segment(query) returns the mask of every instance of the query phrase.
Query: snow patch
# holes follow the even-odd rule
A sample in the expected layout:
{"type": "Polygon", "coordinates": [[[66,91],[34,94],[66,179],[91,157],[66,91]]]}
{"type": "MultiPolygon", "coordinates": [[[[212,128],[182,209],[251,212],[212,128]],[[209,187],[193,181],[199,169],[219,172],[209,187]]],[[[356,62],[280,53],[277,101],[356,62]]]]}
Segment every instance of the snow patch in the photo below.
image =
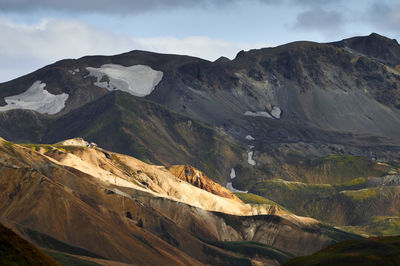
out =
{"type": "Polygon", "coordinates": [[[232,184],[232,182],[228,182],[226,186],[226,188],[230,190],[231,192],[235,193],[239,192],[240,193],[248,193],[248,191],[242,191],[234,188],[232,184]]]}
{"type": "Polygon", "coordinates": [[[250,135],[248,135],[244,138],[251,141],[256,140],[250,135]]]}
{"type": "Polygon", "coordinates": [[[76,75],[74,74],[79,73],[80,69],[79,68],[75,68],[77,69],[69,70],[68,72],[73,75],[76,75]]]}
{"type": "Polygon", "coordinates": [[[248,164],[253,165],[251,166],[255,166],[256,164],[255,159],[254,161],[253,156],[254,152],[253,151],[249,151],[251,152],[248,152],[248,164]]]}
{"type": "Polygon", "coordinates": [[[105,64],[99,68],[87,67],[86,69],[90,72],[88,76],[93,76],[97,78],[97,81],[93,84],[99,87],[107,89],[111,91],[116,89],[127,92],[135,96],[142,97],[149,95],[161,81],[163,76],[163,72],[154,70],[151,67],[143,65],[135,65],[128,67],[115,64],[105,64]],[[102,80],[105,75],[109,79],[106,81],[102,80]]]}
{"type": "Polygon", "coordinates": [[[264,111],[254,112],[250,111],[246,111],[244,114],[245,116],[260,117],[273,118],[269,113],[264,111]]]}
{"type": "Polygon", "coordinates": [[[271,112],[271,115],[276,119],[280,119],[281,117],[282,111],[279,107],[275,106],[274,106],[271,112]]]}
{"type": "Polygon", "coordinates": [[[41,81],[36,81],[28,90],[21,94],[7,97],[4,98],[7,105],[5,106],[0,106],[0,111],[6,111],[16,109],[26,109],[35,111],[43,114],[47,114],[51,115],[55,114],[59,112],[65,107],[65,103],[69,96],[68,94],[64,93],[58,95],[54,95],[45,90],[46,83],[42,83],[41,81]]]}
{"type": "Polygon", "coordinates": [[[231,168],[230,177],[232,179],[236,178],[236,174],[234,168],[231,168]]]}
{"type": "Polygon", "coordinates": [[[243,114],[246,116],[259,117],[264,117],[274,119],[280,119],[281,117],[282,111],[279,107],[275,106],[274,106],[271,111],[270,113],[265,111],[259,111],[255,112],[251,111],[247,111],[243,114]]]}

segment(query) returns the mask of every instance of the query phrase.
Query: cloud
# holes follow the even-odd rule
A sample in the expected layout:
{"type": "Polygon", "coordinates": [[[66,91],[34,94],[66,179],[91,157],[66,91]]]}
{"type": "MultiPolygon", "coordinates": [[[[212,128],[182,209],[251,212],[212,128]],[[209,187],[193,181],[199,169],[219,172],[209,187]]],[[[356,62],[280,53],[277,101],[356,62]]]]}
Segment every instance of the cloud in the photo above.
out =
{"type": "Polygon", "coordinates": [[[263,4],[282,5],[288,4],[292,5],[311,6],[317,6],[334,5],[343,0],[278,0],[280,1],[272,0],[144,0],[111,0],[70,0],[66,1],[62,0],[0,0],[0,11],[6,12],[23,13],[41,10],[70,11],[84,13],[93,13],[112,14],[114,13],[135,14],[154,10],[163,9],[210,7],[217,7],[230,8],[232,4],[239,3],[251,4],[251,2],[258,2],[263,4]]]}
{"type": "Polygon", "coordinates": [[[310,6],[314,7],[319,6],[327,6],[332,5],[336,6],[344,1],[342,0],[289,0],[290,4],[294,4],[302,6],[310,6]]]}
{"type": "Polygon", "coordinates": [[[195,36],[183,38],[165,37],[143,38],[136,38],[126,35],[119,35],[92,27],[85,23],[74,20],[45,19],[33,25],[18,23],[8,19],[0,19],[0,35],[3,39],[0,43],[0,82],[16,77],[58,60],[98,54],[109,55],[121,53],[137,49],[166,53],[185,54],[213,60],[221,56],[234,57],[239,50],[264,46],[259,43],[239,43],[217,40],[204,36],[195,36]]]}
{"type": "MultiPolygon", "coordinates": [[[[201,7],[228,6],[235,2],[241,2],[238,0],[144,0],[112,0],[71,0],[67,1],[59,0],[2,0],[0,3],[0,10],[4,12],[10,12],[21,13],[42,10],[69,11],[87,13],[100,13],[105,14],[112,13],[135,14],[153,10],[162,9],[186,8],[201,7]]],[[[258,0],[262,2],[268,2],[271,0],[258,0]]]]}
{"type": "Polygon", "coordinates": [[[139,46],[144,47],[152,51],[165,53],[180,54],[185,54],[207,59],[214,60],[222,56],[224,56],[233,59],[239,50],[244,50],[265,47],[267,43],[236,43],[212,39],[206,36],[197,36],[193,37],[188,37],[183,39],[171,37],[160,37],[141,39],[136,39],[135,41],[139,46]]]}
{"type": "Polygon", "coordinates": [[[344,18],[342,14],[335,10],[327,10],[320,8],[314,8],[309,10],[302,12],[297,16],[296,22],[294,26],[295,29],[316,30],[324,31],[333,29],[337,29],[341,27],[344,22],[344,18]]]}
{"type": "Polygon", "coordinates": [[[115,35],[99,30],[79,21],[69,20],[43,19],[39,23],[32,25],[17,23],[7,19],[0,20],[0,34],[5,41],[0,42],[0,54],[9,56],[13,55],[18,56],[27,55],[41,59],[48,60],[53,60],[61,57],[74,57],[85,54],[109,53],[126,51],[128,49],[132,48],[132,42],[129,38],[115,35]]]}
{"type": "Polygon", "coordinates": [[[400,34],[400,4],[394,5],[389,5],[383,2],[375,2],[371,7],[365,15],[364,19],[370,23],[376,26],[381,29],[386,30],[392,30],[400,34]]]}

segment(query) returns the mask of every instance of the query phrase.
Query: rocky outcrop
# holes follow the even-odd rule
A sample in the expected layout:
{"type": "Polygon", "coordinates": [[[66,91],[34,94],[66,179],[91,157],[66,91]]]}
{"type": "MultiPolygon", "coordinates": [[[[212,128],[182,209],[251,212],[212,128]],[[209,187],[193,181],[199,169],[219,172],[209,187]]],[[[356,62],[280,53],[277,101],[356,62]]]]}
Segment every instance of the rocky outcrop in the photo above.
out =
{"type": "Polygon", "coordinates": [[[234,199],[241,202],[242,201],[231,192],[231,191],[208,178],[203,172],[191,166],[187,165],[174,165],[172,166],[168,166],[167,168],[172,174],[180,179],[185,181],[201,189],[209,192],[216,195],[227,198],[234,199]]]}

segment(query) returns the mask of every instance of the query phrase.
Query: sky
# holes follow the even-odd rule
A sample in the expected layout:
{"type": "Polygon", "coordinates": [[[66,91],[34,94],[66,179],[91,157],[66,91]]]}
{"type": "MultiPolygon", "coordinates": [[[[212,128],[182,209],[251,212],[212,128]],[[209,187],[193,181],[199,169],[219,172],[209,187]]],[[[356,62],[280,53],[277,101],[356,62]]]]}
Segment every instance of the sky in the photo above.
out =
{"type": "Polygon", "coordinates": [[[48,0],[0,0],[0,82],[8,81],[64,58],[77,58],[87,55],[112,55],[137,49],[163,53],[184,54],[203,58],[212,61],[222,56],[233,59],[239,51],[265,47],[271,47],[294,41],[305,40],[321,42],[328,42],[356,36],[366,35],[375,32],[390,38],[400,40],[400,0],[233,0],[48,0]]]}

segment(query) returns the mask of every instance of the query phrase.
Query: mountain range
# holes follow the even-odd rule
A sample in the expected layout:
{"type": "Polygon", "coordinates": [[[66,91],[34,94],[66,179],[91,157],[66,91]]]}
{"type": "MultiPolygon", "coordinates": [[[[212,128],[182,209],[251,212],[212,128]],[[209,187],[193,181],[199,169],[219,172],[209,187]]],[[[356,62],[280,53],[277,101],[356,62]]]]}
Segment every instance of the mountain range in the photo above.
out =
{"type": "Polygon", "coordinates": [[[213,62],[194,57],[135,51],[113,56],[94,56],[63,60],[11,81],[0,84],[0,175],[2,202],[0,216],[15,232],[57,259],[76,260],[102,264],[106,261],[137,264],[280,264],[296,256],[309,255],[336,242],[368,236],[400,235],[400,46],[396,41],[374,33],[368,36],[356,37],[332,43],[296,42],[276,47],[239,52],[233,60],[222,57],[213,62]]]}

